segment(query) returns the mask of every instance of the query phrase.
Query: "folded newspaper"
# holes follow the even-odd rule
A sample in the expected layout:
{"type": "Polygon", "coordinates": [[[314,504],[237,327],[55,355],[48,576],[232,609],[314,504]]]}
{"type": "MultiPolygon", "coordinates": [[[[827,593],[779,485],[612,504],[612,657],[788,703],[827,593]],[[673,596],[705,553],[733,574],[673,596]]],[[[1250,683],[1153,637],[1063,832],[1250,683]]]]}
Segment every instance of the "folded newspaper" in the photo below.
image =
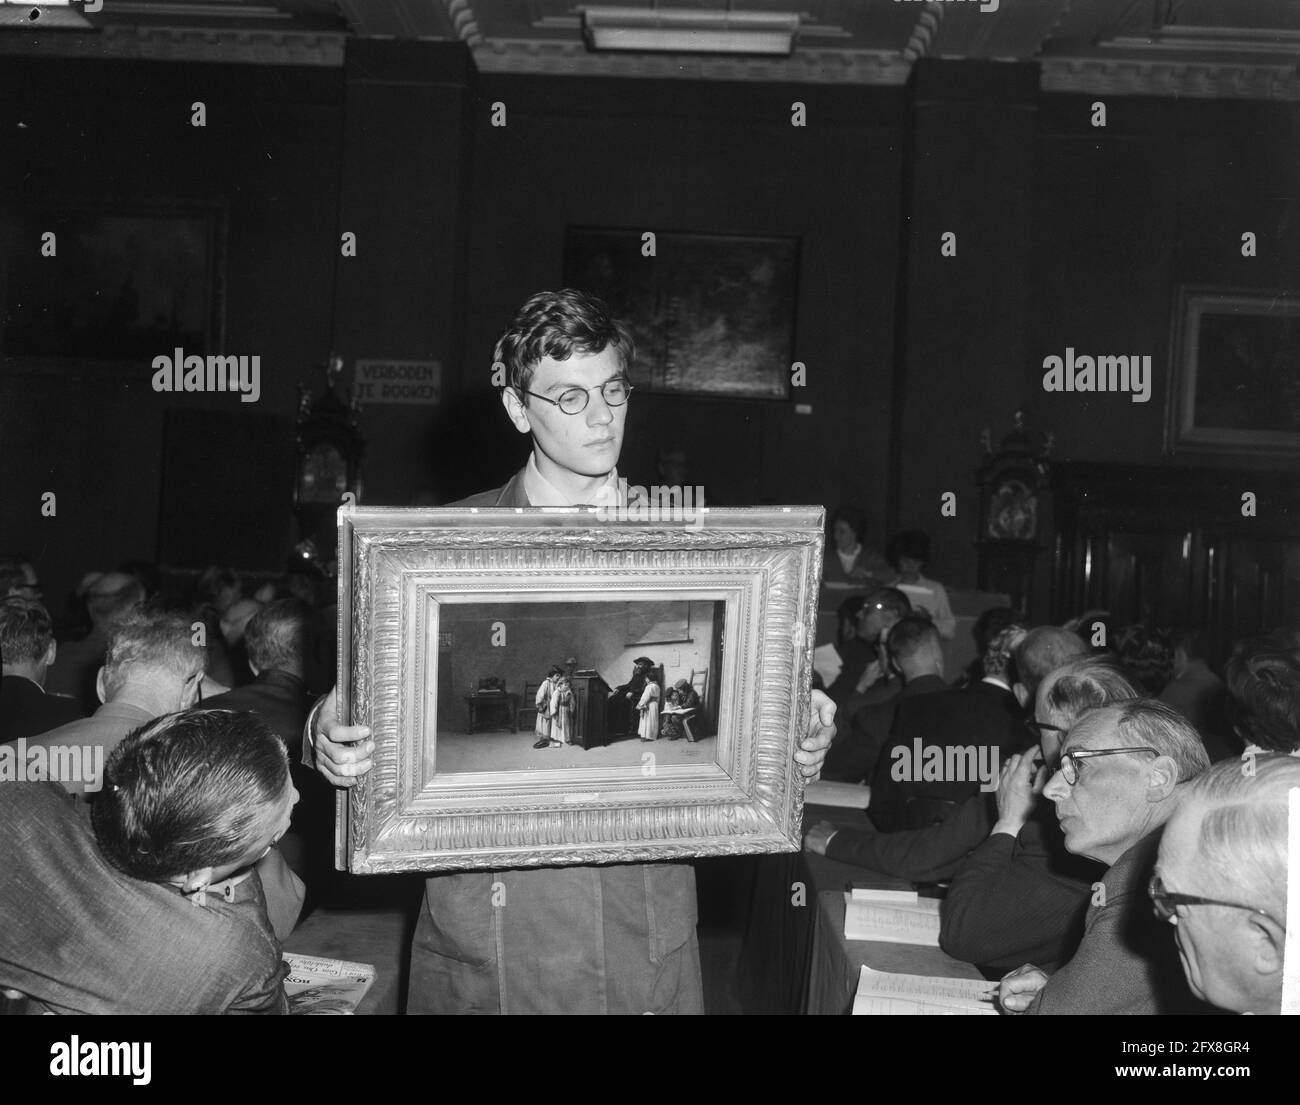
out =
{"type": "Polygon", "coordinates": [[[289,972],[283,981],[291,1014],[336,1015],[352,1015],[374,981],[375,969],[372,965],[284,953],[283,958],[289,972]]]}

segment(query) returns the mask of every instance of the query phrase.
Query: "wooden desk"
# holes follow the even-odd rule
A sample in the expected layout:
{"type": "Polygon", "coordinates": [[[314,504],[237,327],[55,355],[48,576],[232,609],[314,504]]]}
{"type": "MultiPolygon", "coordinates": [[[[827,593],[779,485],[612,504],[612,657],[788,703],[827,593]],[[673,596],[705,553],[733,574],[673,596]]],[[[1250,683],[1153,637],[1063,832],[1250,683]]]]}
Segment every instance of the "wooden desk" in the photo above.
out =
{"type": "Polygon", "coordinates": [[[478,723],[480,713],[486,711],[495,711],[499,714],[504,711],[508,727],[513,732],[518,732],[519,695],[513,693],[501,694],[475,694],[465,695],[468,715],[467,724],[467,734],[473,734],[478,723]]]}
{"type": "MultiPolygon", "coordinates": [[[[870,941],[849,941],[844,938],[845,901],[841,889],[819,892],[812,942],[812,953],[805,1012],[809,1014],[843,1014],[851,1012],[861,967],[865,965],[880,971],[952,978],[982,979],[980,972],[972,965],[952,958],[938,948],[870,941]]],[[[871,876],[861,869],[854,869],[862,873],[854,877],[863,883],[862,875],[871,876]]]]}
{"type": "MultiPolygon", "coordinates": [[[[747,925],[740,956],[741,999],[747,1012],[784,1014],[849,1012],[861,964],[881,969],[936,976],[982,978],[973,966],[950,959],[940,949],[864,942],[847,943],[843,937],[843,893],[850,884],[888,889],[911,889],[912,883],[821,856],[802,852],[758,857],[754,862],[747,925]]],[[[811,806],[805,808],[805,827],[823,819],[847,827],[862,823],[866,813],[811,806]]]]}

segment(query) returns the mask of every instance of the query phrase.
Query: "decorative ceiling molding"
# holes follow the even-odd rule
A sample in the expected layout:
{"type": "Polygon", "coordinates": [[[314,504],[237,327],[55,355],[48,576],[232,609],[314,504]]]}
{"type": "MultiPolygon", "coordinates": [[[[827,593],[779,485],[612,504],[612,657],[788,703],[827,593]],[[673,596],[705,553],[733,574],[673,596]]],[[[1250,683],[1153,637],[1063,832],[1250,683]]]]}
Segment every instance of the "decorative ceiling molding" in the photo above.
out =
{"type": "Polygon", "coordinates": [[[892,51],[799,50],[789,58],[743,58],[665,54],[617,54],[589,53],[581,44],[493,38],[471,51],[480,72],[499,73],[725,81],[883,85],[905,85],[912,66],[892,51]]]}
{"type": "Polygon", "coordinates": [[[69,58],[120,59],[332,67],[342,67],[346,35],[271,30],[106,26],[96,33],[45,35],[15,33],[0,35],[0,56],[20,55],[69,58]]]}
{"type": "Polygon", "coordinates": [[[1294,67],[1157,62],[1133,59],[1069,58],[1046,58],[1040,62],[1040,86],[1043,92],[1219,99],[1240,99],[1300,102],[1300,79],[1294,67]]]}

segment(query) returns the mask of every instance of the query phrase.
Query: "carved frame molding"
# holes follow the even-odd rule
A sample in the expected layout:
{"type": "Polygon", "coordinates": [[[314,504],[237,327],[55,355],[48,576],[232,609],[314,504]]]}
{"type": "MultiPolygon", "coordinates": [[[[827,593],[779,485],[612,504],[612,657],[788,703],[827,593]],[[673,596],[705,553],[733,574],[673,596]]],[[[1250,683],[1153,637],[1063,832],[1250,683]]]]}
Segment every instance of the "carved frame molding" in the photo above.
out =
{"type": "Polygon", "coordinates": [[[456,870],[659,860],[796,850],[800,847],[803,787],[793,754],[808,725],[816,606],[821,568],[824,512],[818,507],[704,510],[701,525],[602,522],[592,508],[405,509],[346,507],[339,510],[339,715],[348,723],[369,725],[375,742],[374,766],[355,788],[339,795],[335,861],[354,873],[456,870]],[[558,592],[586,602],[595,596],[716,599],[727,603],[716,763],[659,765],[648,778],[640,765],[436,774],[437,609],[440,598],[495,596],[512,603],[558,592]]]}

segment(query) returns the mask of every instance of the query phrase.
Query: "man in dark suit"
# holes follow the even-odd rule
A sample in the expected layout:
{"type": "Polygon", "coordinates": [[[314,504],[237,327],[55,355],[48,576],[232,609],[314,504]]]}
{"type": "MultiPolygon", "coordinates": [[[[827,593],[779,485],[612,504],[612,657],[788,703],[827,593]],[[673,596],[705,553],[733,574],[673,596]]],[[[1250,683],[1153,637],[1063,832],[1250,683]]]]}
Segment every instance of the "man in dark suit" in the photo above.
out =
{"type": "Polygon", "coordinates": [[[889,693],[878,687],[879,700],[866,703],[852,713],[850,724],[841,731],[828,754],[823,774],[825,778],[841,781],[860,782],[872,779],[881,755],[889,743],[895,716],[901,702],[922,695],[948,690],[942,674],[942,653],[931,645],[930,623],[926,617],[913,615],[896,622],[888,632],[884,652],[889,667],[895,675],[894,684],[889,693]]]}
{"type": "MultiPolygon", "coordinates": [[[[306,658],[310,653],[309,628],[313,618],[310,608],[298,598],[284,598],[268,604],[250,619],[243,634],[249,666],[255,677],[252,682],[203,701],[203,708],[256,712],[289,749],[296,752],[313,701],[304,680],[306,658]]],[[[291,774],[300,798],[293,811],[290,831],[284,837],[279,848],[288,864],[314,894],[323,890],[333,878],[332,824],[334,812],[333,791],[319,776],[291,754],[291,774]]]]}
{"type": "MultiPolygon", "coordinates": [[[[983,683],[961,690],[938,686],[933,692],[900,698],[887,745],[875,765],[869,816],[881,831],[918,829],[944,820],[955,806],[980,791],[988,792],[996,787],[1001,759],[1026,743],[1023,715],[1010,691],[983,683]]],[[[928,678],[941,684],[942,654],[938,629],[927,620],[915,615],[896,624],[890,636],[890,648],[911,665],[922,665],[933,674],[928,678]],[[901,633],[903,638],[896,646],[894,637],[901,633]]]]}
{"type": "Polygon", "coordinates": [[[75,699],[47,694],[44,689],[48,669],[55,659],[57,651],[51,619],[43,606],[36,600],[14,597],[0,602],[0,661],[3,665],[3,677],[0,681],[0,742],[32,737],[85,716],[75,699]]]}
{"type": "Polygon", "coordinates": [[[296,749],[300,743],[302,730],[313,701],[304,680],[305,658],[308,652],[307,631],[312,612],[296,598],[284,598],[271,603],[256,613],[248,623],[244,633],[249,665],[254,677],[254,681],[204,701],[203,708],[253,711],[263,718],[289,749],[296,749]]]}
{"type": "MultiPolygon", "coordinates": [[[[419,1013],[702,1013],[694,869],[682,862],[475,872],[430,877],[413,942],[408,1012],[419,1013]]],[[[523,305],[496,346],[493,357],[508,373],[501,400],[517,431],[532,435],[533,449],[526,465],[502,488],[466,499],[456,506],[623,506],[616,469],[631,386],[626,377],[634,356],[630,331],[596,298],[570,289],[536,294],[523,305]]],[[[339,724],[333,691],[313,712],[306,735],[320,773],[337,786],[352,786],[371,766],[374,746],[367,728],[339,724]]],[[[834,732],[834,704],[815,693],[808,734],[794,757],[806,777],[816,777],[834,732]]]]}

